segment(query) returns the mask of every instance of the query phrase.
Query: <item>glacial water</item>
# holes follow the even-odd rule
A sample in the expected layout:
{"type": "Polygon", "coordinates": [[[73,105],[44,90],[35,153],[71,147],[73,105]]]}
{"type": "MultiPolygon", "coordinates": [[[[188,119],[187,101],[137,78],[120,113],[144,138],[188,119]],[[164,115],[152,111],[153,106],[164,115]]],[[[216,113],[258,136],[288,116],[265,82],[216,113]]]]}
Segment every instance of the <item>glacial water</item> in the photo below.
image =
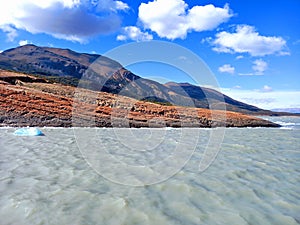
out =
{"type": "MultiPolygon", "coordinates": [[[[300,224],[300,118],[292,117],[275,117],[270,119],[281,123],[283,128],[225,128],[224,139],[220,136],[221,147],[215,160],[205,171],[199,173],[199,163],[204,156],[206,145],[214,129],[189,129],[187,138],[182,139],[182,129],[156,129],[156,142],[150,139],[154,137],[149,129],[90,129],[86,134],[84,129],[40,128],[46,136],[36,137],[20,137],[12,135],[16,128],[0,128],[0,225],[26,225],[40,224],[67,225],[71,224],[130,225],[139,224],[154,225],[193,225],[227,224],[234,225],[265,225],[272,224],[285,225],[300,224]],[[174,176],[166,176],[163,180],[158,179],[168,172],[168,162],[161,171],[154,171],[147,165],[154,165],[164,159],[172,159],[170,166],[180,167],[182,162],[178,159],[168,158],[169,155],[174,155],[176,146],[180,146],[177,150],[191,154],[183,168],[176,172],[174,176]],[[133,186],[138,179],[148,181],[145,177],[152,177],[153,184],[133,186]],[[130,166],[136,166],[141,173],[133,177],[128,174],[130,166]],[[126,137],[132,135],[145,141],[140,142],[126,137]],[[103,156],[93,149],[105,149],[103,156]],[[187,151],[191,142],[194,151],[187,151]]],[[[178,158],[185,158],[180,153],[178,158]]]]}

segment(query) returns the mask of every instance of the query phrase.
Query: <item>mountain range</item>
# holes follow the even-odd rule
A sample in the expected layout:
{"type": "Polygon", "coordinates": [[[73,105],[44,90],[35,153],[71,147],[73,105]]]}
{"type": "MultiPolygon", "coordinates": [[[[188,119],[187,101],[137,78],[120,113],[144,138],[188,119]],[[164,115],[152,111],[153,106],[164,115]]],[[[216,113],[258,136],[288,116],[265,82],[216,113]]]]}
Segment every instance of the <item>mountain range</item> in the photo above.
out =
{"type": "Polygon", "coordinates": [[[284,115],[281,113],[262,109],[233,99],[213,89],[209,88],[201,87],[187,83],[179,83],[171,82],[164,84],[148,79],[145,79],[133,73],[125,68],[119,63],[109,58],[96,54],[79,53],[68,49],[35,46],[30,44],[7,50],[0,53],[0,69],[24,73],[33,75],[37,77],[44,78],[54,83],[58,83],[81,87],[92,90],[108,92],[109,93],[122,95],[140,100],[158,103],[164,105],[172,105],[210,109],[217,109],[256,115],[284,115]]]}
{"type": "Polygon", "coordinates": [[[272,111],[277,112],[288,112],[289,113],[300,114],[300,108],[275,108],[277,109],[272,109],[272,111]]]}

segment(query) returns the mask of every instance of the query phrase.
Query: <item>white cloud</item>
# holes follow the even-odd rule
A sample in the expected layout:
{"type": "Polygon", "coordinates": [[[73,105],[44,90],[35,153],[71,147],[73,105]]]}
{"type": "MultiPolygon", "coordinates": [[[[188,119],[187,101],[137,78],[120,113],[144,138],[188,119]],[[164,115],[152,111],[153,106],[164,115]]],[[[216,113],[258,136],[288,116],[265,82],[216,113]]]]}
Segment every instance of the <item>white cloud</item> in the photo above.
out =
{"type": "Polygon", "coordinates": [[[106,0],[101,1],[61,0],[21,0],[11,0],[9,1],[0,1],[0,29],[6,33],[9,41],[13,41],[16,36],[18,30],[25,30],[33,34],[40,33],[46,33],[58,38],[80,42],[84,42],[90,37],[102,34],[106,34],[117,31],[121,25],[121,20],[115,11],[121,10],[125,10],[129,7],[127,4],[120,1],[106,0]],[[106,8],[104,7],[97,7],[104,2],[107,2],[106,8]]]}
{"type": "Polygon", "coordinates": [[[107,0],[100,0],[102,1],[97,0],[95,4],[97,5],[97,9],[100,11],[108,11],[106,10],[113,11],[121,11],[128,10],[129,8],[128,4],[125,3],[121,1],[107,0]]]}
{"type": "Polygon", "coordinates": [[[261,97],[262,98],[253,97],[243,97],[245,98],[241,98],[241,101],[251,105],[254,105],[260,108],[267,109],[266,107],[260,106],[261,105],[269,105],[277,101],[276,100],[275,98],[261,97]]]}
{"type": "Polygon", "coordinates": [[[29,43],[28,40],[20,40],[19,43],[20,46],[27,45],[29,43]]]}
{"type": "Polygon", "coordinates": [[[300,91],[279,91],[275,90],[267,92],[262,92],[263,87],[262,89],[256,90],[231,89],[222,89],[222,92],[227,95],[235,99],[264,109],[285,108],[289,108],[298,107],[296,106],[300,104],[299,100],[300,98],[300,91]]]}
{"type": "Polygon", "coordinates": [[[300,39],[295,41],[294,40],[293,45],[299,45],[300,43],[300,39]]]}
{"type": "Polygon", "coordinates": [[[145,28],[150,29],[158,34],[161,38],[174,39],[179,38],[184,39],[188,32],[195,31],[199,32],[207,30],[212,30],[219,26],[222,23],[226,22],[232,15],[228,6],[229,5],[225,5],[224,8],[215,7],[214,5],[196,6],[188,10],[188,5],[182,0],[156,0],[146,3],[142,3],[139,7],[139,19],[145,28]]]}
{"type": "Polygon", "coordinates": [[[224,64],[224,65],[218,68],[218,71],[222,73],[227,73],[234,74],[235,72],[235,68],[229,64],[224,64]]]}
{"type": "Polygon", "coordinates": [[[266,62],[261,59],[258,59],[254,61],[253,64],[252,69],[254,70],[254,74],[257,75],[263,75],[268,66],[267,62],[266,62]]]}
{"type": "Polygon", "coordinates": [[[224,31],[216,34],[216,38],[212,43],[215,47],[212,49],[218,52],[233,53],[248,53],[252,56],[263,56],[273,54],[285,55],[290,54],[286,50],[286,41],[282,37],[268,36],[263,36],[256,32],[254,26],[244,25],[237,25],[235,33],[231,33],[224,31]]]}
{"type": "Polygon", "coordinates": [[[148,41],[153,39],[153,36],[147,32],[142,32],[140,29],[140,28],[133,26],[127,26],[122,29],[122,35],[118,35],[117,38],[117,40],[122,41],[128,40],[141,41],[148,41]]]}
{"type": "Polygon", "coordinates": [[[245,73],[239,73],[239,75],[245,76],[262,75],[263,75],[265,71],[266,71],[268,67],[268,63],[261,59],[256,59],[258,60],[253,61],[253,67],[252,65],[253,72],[245,73]]]}
{"type": "Polygon", "coordinates": [[[213,39],[212,37],[207,37],[202,39],[201,39],[200,43],[202,44],[211,43],[213,39]]]}
{"type": "Polygon", "coordinates": [[[128,4],[125,3],[121,1],[115,1],[115,5],[117,10],[128,10],[129,8],[128,4]]]}
{"type": "Polygon", "coordinates": [[[240,55],[235,58],[238,60],[244,58],[244,56],[240,55]]]}
{"type": "Polygon", "coordinates": [[[252,76],[256,74],[252,73],[239,73],[239,75],[244,76],[252,76]]]}
{"type": "Polygon", "coordinates": [[[272,87],[268,86],[269,85],[264,85],[262,89],[260,90],[263,92],[269,92],[273,91],[272,87]]]}
{"type": "Polygon", "coordinates": [[[7,34],[7,39],[10,43],[11,42],[15,39],[16,36],[17,38],[17,30],[14,28],[6,24],[0,24],[0,30],[1,30],[7,34]]]}

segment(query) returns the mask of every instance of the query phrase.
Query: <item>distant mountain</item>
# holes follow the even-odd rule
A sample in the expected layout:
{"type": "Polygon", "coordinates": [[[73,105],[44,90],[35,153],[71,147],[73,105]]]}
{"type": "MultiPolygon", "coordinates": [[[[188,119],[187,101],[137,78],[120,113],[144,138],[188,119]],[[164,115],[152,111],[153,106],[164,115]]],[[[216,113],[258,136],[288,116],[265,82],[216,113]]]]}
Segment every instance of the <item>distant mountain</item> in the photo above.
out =
{"type": "Polygon", "coordinates": [[[225,102],[226,109],[229,111],[234,111],[238,112],[255,114],[256,113],[263,114],[265,113],[269,115],[270,111],[261,109],[257,107],[240,102],[229,97],[213,89],[192,85],[188,83],[177,83],[172,82],[164,84],[169,88],[176,93],[179,94],[187,93],[194,101],[195,106],[199,108],[208,108],[208,99],[210,102],[210,106],[214,109],[221,109],[225,106],[219,104],[225,102]]]}
{"type": "Polygon", "coordinates": [[[284,112],[293,113],[300,114],[300,108],[275,108],[277,109],[272,109],[272,111],[277,112],[284,112]]]}
{"type": "Polygon", "coordinates": [[[126,69],[119,63],[111,59],[96,54],[78,53],[68,49],[53,48],[47,47],[39,47],[32,44],[23,46],[7,50],[0,53],[0,69],[2,69],[19,72],[45,77],[49,80],[54,82],[77,86],[78,84],[82,87],[89,89],[123,95],[137,99],[168,105],[176,105],[203,108],[213,107],[215,109],[224,109],[224,102],[227,110],[249,114],[270,115],[278,115],[270,111],[261,109],[235,100],[213,89],[201,87],[185,83],[172,83],[162,84],[152,80],[142,78],[126,69]]]}

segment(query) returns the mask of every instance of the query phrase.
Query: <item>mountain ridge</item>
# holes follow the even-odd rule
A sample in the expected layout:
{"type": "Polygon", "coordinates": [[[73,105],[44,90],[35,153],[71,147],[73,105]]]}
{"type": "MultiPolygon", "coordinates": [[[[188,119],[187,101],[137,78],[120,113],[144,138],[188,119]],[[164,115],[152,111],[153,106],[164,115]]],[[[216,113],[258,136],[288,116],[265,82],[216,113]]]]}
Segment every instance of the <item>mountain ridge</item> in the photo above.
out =
{"type": "Polygon", "coordinates": [[[41,47],[30,44],[6,50],[0,53],[0,69],[8,70],[36,75],[37,76],[43,75],[48,79],[53,79],[57,82],[75,86],[79,85],[88,89],[122,95],[137,99],[150,101],[163,104],[169,104],[199,108],[226,109],[230,111],[256,115],[281,115],[280,113],[276,113],[237,101],[213,89],[198,86],[186,83],[172,83],[162,84],[155,81],[143,78],[133,73],[125,68],[119,63],[109,58],[97,54],[79,53],[69,49],[65,49],[45,47],[41,47]]]}

